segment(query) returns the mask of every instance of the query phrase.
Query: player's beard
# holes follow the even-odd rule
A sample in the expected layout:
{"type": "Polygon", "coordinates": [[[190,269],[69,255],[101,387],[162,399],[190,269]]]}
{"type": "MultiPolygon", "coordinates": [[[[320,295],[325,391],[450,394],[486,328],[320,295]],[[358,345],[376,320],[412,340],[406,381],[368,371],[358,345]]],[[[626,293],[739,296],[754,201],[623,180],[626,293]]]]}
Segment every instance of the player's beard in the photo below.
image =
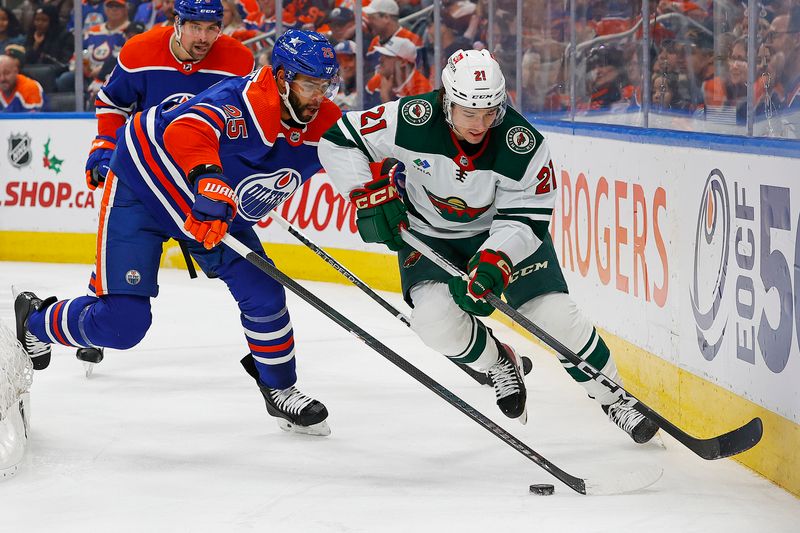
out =
{"type": "Polygon", "coordinates": [[[318,111],[318,107],[309,110],[310,104],[301,105],[299,98],[293,91],[289,90],[288,100],[298,118],[306,122],[312,120],[318,111]]]}

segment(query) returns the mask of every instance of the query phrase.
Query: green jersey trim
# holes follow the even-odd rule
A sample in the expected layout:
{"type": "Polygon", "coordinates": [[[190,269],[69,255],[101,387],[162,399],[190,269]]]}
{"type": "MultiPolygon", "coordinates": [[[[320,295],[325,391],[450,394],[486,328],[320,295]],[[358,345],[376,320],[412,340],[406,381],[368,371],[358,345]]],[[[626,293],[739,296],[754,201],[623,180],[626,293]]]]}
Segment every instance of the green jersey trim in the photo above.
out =
{"type": "Polygon", "coordinates": [[[360,136],[346,117],[343,117],[341,120],[345,125],[358,147],[366,156],[370,162],[375,162],[366,146],[360,136]]]}
{"type": "Polygon", "coordinates": [[[356,143],[346,137],[346,136],[337,123],[335,123],[322,137],[338,146],[349,148],[358,148],[356,143]]]}

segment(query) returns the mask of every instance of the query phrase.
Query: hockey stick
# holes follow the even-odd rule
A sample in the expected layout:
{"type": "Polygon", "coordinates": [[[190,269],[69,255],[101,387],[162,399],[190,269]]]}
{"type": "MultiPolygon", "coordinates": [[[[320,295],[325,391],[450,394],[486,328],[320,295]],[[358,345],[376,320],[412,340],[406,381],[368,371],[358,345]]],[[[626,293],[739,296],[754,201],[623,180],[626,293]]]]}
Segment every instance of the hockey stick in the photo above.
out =
{"type": "MultiPolygon", "coordinates": [[[[281,216],[273,211],[268,214],[273,220],[310,249],[378,304],[407,326],[411,327],[409,318],[380,296],[358,277],[312,241],[281,216]]],[[[482,385],[493,385],[490,377],[484,373],[476,371],[469,367],[448,359],[477,382],[482,385]]],[[[525,375],[529,374],[532,368],[532,362],[528,357],[522,356],[525,375]]]]}
{"type": "MultiPolygon", "coordinates": [[[[761,419],[757,417],[740,427],[721,435],[705,439],[699,439],[688,434],[667,420],[573,352],[500,298],[491,293],[484,298],[494,307],[520,325],[590,377],[607,388],[619,398],[656,423],[669,434],[703,459],[710,460],[728,457],[748,450],[759,442],[763,433],[763,427],[761,419]]],[[[403,240],[447,272],[455,276],[466,276],[463,272],[407,230],[402,229],[403,240]]]]}
{"type": "Polygon", "coordinates": [[[327,304],[235,238],[228,234],[223,239],[224,243],[256,267],[274,279],[377,352],[423,385],[530,460],[535,463],[578,493],[595,495],[606,494],[618,494],[642,489],[656,482],[664,471],[658,467],[651,467],[625,474],[616,479],[605,481],[580,478],[567,473],[529,447],[443,386],[434,380],[327,304]]]}

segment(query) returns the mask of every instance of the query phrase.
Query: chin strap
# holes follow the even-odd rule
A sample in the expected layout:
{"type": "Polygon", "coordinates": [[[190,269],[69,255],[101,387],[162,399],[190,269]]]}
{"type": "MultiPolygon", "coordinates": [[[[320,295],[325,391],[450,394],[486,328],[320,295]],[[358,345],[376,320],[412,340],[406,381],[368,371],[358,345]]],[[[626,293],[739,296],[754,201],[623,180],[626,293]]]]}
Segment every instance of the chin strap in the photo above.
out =
{"type": "Polygon", "coordinates": [[[288,96],[290,90],[288,81],[284,80],[287,90],[285,94],[280,92],[280,89],[278,90],[280,98],[285,106],[288,110],[292,118],[296,123],[301,124],[307,124],[312,121],[316,117],[316,113],[309,120],[305,121],[300,119],[295,112],[293,106],[289,100],[288,96]]]}

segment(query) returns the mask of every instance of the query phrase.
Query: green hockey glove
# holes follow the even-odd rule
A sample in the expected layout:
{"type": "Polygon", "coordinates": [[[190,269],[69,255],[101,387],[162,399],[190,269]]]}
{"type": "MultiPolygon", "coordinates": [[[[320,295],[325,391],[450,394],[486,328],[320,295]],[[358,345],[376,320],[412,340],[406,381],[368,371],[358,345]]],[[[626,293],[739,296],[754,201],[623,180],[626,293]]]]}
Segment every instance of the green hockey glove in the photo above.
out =
{"type": "Polygon", "coordinates": [[[398,161],[379,179],[351,192],[350,197],[357,209],[357,228],[362,239],[366,242],[382,243],[394,251],[399,251],[404,245],[400,232],[401,227],[408,228],[408,221],[405,205],[401,199],[396,184],[396,180],[400,179],[404,181],[404,164],[398,161]]]}
{"type": "Polygon", "coordinates": [[[454,300],[464,311],[477,316],[488,316],[493,312],[494,307],[482,299],[491,291],[499,298],[508,285],[513,268],[511,261],[505,253],[486,249],[478,252],[470,260],[468,266],[468,280],[456,276],[448,280],[448,286],[454,300]]]}

